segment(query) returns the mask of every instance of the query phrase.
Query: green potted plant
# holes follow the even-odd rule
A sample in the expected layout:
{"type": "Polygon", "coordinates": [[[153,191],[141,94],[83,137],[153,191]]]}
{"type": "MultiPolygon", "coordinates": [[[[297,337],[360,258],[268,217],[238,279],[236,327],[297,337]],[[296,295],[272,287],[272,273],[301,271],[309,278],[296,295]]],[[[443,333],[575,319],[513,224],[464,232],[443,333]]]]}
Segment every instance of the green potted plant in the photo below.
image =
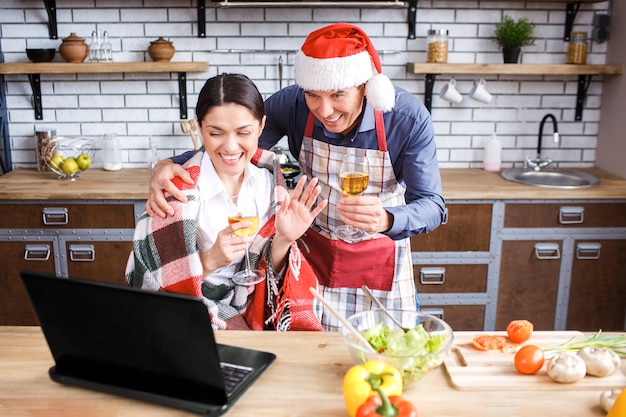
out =
{"type": "Polygon", "coordinates": [[[534,24],[530,22],[527,18],[521,18],[517,21],[508,15],[504,15],[501,21],[496,24],[493,40],[496,43],[502,48],[504,63],[518,63],[521,50],[521,47],[526,46],[534,45],[534,24]]]}

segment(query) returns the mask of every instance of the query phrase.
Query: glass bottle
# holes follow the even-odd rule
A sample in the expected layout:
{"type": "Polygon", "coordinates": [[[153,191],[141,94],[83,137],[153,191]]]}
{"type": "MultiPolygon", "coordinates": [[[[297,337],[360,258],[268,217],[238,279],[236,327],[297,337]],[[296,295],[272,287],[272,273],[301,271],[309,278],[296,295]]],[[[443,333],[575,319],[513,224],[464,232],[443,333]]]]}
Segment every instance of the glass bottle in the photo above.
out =
{"type": "Polygon", "coordinates": [[[99,62],[100,48],[101,48],[100,41],[100,36],[99,31],[92,31],[92,37],[91,42],[89,45],[89,53],[88,62],[99,62]]]}
{"type": "Polygon", "coordinates": [[[108,32],[104,30],[103,37],[101,46],[102,54],[102,60],[106,62],[112,62],[112,46],[110,42],[109,41],[108,32]]]}
{"type": "Polygon", "coordinates": [[[150,157],[148,160],[148,167],[149,169],[153,169],[159,161],[158,152],[158,145],[156,140],[150,137],[149,142],[149,146],[151,153],[150,157]]]}
{"type": "Polygon", "coordinates": [[[448,30],[442,29],[432,29],[428,31],[427,43],[428,47],[427,52],[427,62],[432,63],[447,63],[448,53],[448,30]]]}
{"type": "Polygon", "coordinates": [[[568,46],[567,60],[567,64],[586,64],[587,59],[588,45],[587,32],[571,32],[570,42],[568,46]]]}
{"type": "Polygon", "coordinates": [[[122,148],[120,142],[115,134],[105,134],[103,140],[103,144],[102,148],[103,152],[103,166],[104,170],[111,171],[116,171],[122,169],[122,148]]]}

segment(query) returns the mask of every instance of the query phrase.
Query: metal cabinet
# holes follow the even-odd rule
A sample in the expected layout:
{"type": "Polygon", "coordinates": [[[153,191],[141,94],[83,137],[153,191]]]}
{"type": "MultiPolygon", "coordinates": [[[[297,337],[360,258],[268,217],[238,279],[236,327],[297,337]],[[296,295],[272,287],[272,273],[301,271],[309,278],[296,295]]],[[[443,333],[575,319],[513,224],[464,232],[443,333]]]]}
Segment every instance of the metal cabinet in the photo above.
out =
{"type": "Polygon", "coordinates": [[[64,277],[76,277],[123,284],[125,265],[132,247],[132,239],[136,220],[143,209],[144,202],[126,201],[6,201],[0,202],[0,257],[4,265],[0,273],[0,325],[36,325],[37,323],[19,276],[20,271],[25,270],[41,272],[64,277]]]}
{"type": "Polygon", "coordinates": [[[532,320],[537,330],[626,330],[626,222],[626,202],[622,200],[514,200],[464,201],[448,201],[448,222],[431,233],[412,238],[412,256],[419,301],[423,310],[440,315],[456,330],[504,330],[511,320],[523,318],[532,320]]]}
{"type": "Polygon", "coordinates": [[[626,222],[626,202],[620,201],[509,201],[502,203],[497,253],[499,268],[495,330],[503,330],[511,319],[525,318],[533,321],[537,330],[548,330],[621,331],[626,330],[626,222]]]}
{"type": "Polygon", "coordinates": [[[448,203],[448,221],[431,233],[412,237],[411,242],[415,281],[421,310],[443,317],[455,330],[482,330],[485,324],[487,306],[490,301],[488,295],[489,277],[495,273],[492,250],[492,202],[455,201],[448,203]]]}

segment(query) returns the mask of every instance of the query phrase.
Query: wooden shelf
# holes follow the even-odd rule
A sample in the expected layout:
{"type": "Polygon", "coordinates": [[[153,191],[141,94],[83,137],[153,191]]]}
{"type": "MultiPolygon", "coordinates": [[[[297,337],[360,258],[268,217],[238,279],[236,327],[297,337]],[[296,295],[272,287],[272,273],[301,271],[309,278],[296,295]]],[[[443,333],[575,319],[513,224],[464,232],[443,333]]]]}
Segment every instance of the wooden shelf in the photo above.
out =
{"type": "Polygon", "coordinates": [[[545,64],[448,64],[426,63],[407,63],[407,72],[414,74],[425,74],[425,95],[424,104],[428,110],[432,112],[432,97],[434,84],[437,74],[476,74],[485,75],[489,74],[506,75],[578,75],[578,81],[575,120],[581,121],[583,106],[592,75],[623,75],[623,64],[604,65],[545,64]]]}
{"type": "Polygon", "coordinates": [[[208,62],[117,62],[95,63],[52,63],[0,63],[0,74],[27,74],[33,91],[33,102],[35,113],[35,117],[38,121],[43,119],[42,110],[41,83],[40,74],[47,74],[96,73],[178,73],[180,119],[187,119],[187,113],[186,72],[206,72],[208,68],[208,62]]]}
{"type": "Polygon", "coordinates": [[[517,75],[597,75],[606,74],[615,75],[623,73],[623,65],[585,65],[563,64],[448,64],[426,63],[408,63],[407,68],[410,73],[417,74],[498,74],[507,75],[505,74],[517,75]]]}
{"type": "Polygon", "coordinates": [[[77,63],[52,62],[50,63],[0,63],[0,74],[45,74],[78,73],[154,73],[177,72],[206,72],[208,69],[208,63],[204,62],[111,62],[89,63],[91,62],[77,63]]]}

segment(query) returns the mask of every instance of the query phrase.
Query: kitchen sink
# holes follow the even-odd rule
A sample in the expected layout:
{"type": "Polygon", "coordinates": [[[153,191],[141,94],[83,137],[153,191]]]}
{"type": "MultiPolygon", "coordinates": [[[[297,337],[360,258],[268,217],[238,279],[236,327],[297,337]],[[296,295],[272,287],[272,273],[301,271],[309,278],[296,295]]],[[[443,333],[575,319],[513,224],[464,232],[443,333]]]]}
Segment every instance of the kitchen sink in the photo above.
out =
{"type": "Polygon", "coordinates": [[[579,171],[567,169],[549,169],[536,171],[528,168],[516,168],[502,172],[502,177],[507,180],[529,185],[542,187],[568,189],[587,188],[599,184],[599,179],[592,175],[579,171]]]}

